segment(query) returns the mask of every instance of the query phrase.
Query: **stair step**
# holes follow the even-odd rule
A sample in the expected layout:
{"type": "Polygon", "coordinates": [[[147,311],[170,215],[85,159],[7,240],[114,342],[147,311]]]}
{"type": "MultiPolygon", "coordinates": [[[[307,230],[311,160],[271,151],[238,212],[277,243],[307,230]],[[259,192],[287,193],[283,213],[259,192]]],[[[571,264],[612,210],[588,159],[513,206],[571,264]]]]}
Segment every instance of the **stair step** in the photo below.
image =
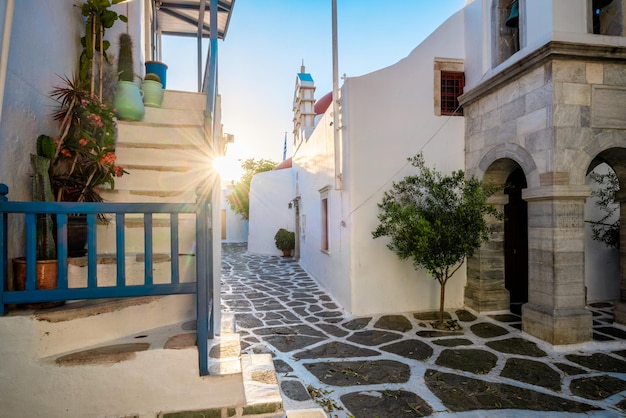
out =
{"type": "Polygon", "coordinates": [[[126,344],[119,344],[100,347],[65,355],[57,358],[55,363],[61,366],[67,366],[103,364],[112,364],[133,359],[137,352],[147,350],[151,345],[147,343],[128,343],[126,344]]]}
{"type": "MultiPolygon", "coordinates": [[[[54,363],[60,366],[105,365],[134,359],[138,352],[161,350],[172,350],[197,349],[196,320],[189,320],[180,323],[141,331],[93,346],[78,349],[71,352],[53,356],[54,363]]],[[[209,341],[209,375],[214,376],[224,376],[242,373],[241,350],[240,334],[223,332],[222,334],[209,341]]]]}
{"type": "Polygon", "coordinates": [[[196,200],[196,196],[195,191],[191,191],[179,190],[175,191],[153,190],[120,190],[117,188],[113,190],[107,189],[101,190],[101,197],[106,201],[137,203],[155,202],[162,203],[179,203],[183,202],[188,203],[194,203],[196,200]]]}
{"type": "Polygon", "coordinates": [[[164,96],[161,108],[172,109],[194,109],[203,111],[206,107],[207,96],[206,93],[201,93],[166,89],[164,92],[164,96]]]}
{"type": "Polygon", "coordinates": [[[204,123],[204,110],[180,109],[146,107],[145,115],[141,122],[125,122],[132,124],[138,123],[141,124],[153,124],[159,126],[194,125],[202,126],[204,123]]]}
{"type": "Polygon", "coordinates": [[[171,192],[194,192],[199,185],[206,179],[209,174],[208,168],[203,172],[190,167],[182,168],[178,167],[173,171],[164,171],[168,168],[162,168],[134,165],[128,169],[130,174],[124,176],[116,179],[115,186],[115,190],[128,190],[148,192],[160,191],[171,192]]]}
{"type": "MultiPolygon", "coordinates": [[[[151,276],[154,284],[170,284],[172,279],[169,237],[169,231],[165,233],[154,233],[155,241],[154,247],[155,251],[163,251],[165,254],[155,253],[153,257],[151,276]]],[[[109,234],[98,235],[98,249],[108,251],[109,255],[99,255],[98,260],[96,274],[97,285],[101,287],[116,286],[117,270],[116,258],[114,254],[115,245],[108,241],[109,234]]],[[[194,251],[193,243],[187,234],[182,233],[179,241],[178,276],[180,283],[190,283],[196,281],[194,251]]],[[[126,255],[125,260],[125,284],[129,286],[145,284],[145,260],[143,255],[126,255]]],[[[73,288],[83,288],[87,286],[88,269],[86,256],[69,259],[68,268],[68,287],[73,288]]],[[[143,242],[140,238],[143,234],[143,230],[136,230],[135,233],[126,234],[135,241],[126,244],[126,251],[134,250],[138,251],[143,250],[143,242]]]]}
{"type": "MultiPolygon", "coordinates": [[[[86,300],[69,303],[56,307],[35,312],[34,317],[38,320],[53,323],[63,322],[118,311],[127,307],[151,303],[164,296],[150,296],[148,297],[108,299],[98,299],[86,300]]],[[[72,258],[69,263],[73,263],[76,259],[72,258]]]]}
{"type": "MultiPolygon", "coordinates": [[[[184,214],[179,216],[178,235],[179,255],[195,253],[196,220],[194,214],[184,214]]],[[[125,221],[125,251],[131,253],[142,253],[145,251],[144,242],[144,225],[142,219],[135,219],[128,217],[125,221]]],[[[153,252],[158,253],[171,254],[171,231],[169,219],[155,217],[153,220],[152,236],[153,252]]],[[[116,251],[116,226],[113,220],[107,225],[98,225],[97,230],[97,246],[98,252],[108,254],[114,254],[116,251]]]]}
{"type": "Polygon", "coordinates": [[[182,167],[185,169],[181,171],[188,171],[190,167],[197,166],[208,165],[209,161],[206,155],[195,146],[189,145],[157,144],[153,146],[146,146],[140,143],[121,143],[116,148],[116,164],[121,165],[126,171],[137,169],[151,169],[163,171],[180,171],[182,167]]]}
{"type": "Polygon", "coordinates": [[[152,124],[146,124],[139,122],[134,122],[118,121],[118,134],[116,147],[121,147],[124,143],[139,144],[144,144],[154,146],[158,144],[168,144],[174,146],[187,146],[197,148],[202,146],[207,147],[206,143],[203,125],[194,124],[190,125],[179,125],[171,126],[152,124]]]}
{"type": "MultiPolygon", "coordinates": [[[[162,296],[69,302],[62,306],[39,311],[21,311],[12,313],[12,315],[28,316],[33,315],[40,338],[37,348],[37,357],[49,358],[106,345],[141,342],[127,336],[143,335],[146,329],[156,329],[160,327],[175,327],[180,324],[195,320],[195,295],[171,295],[162,296]],[[128,320],[132,318],[141,318],[141,320],[128,320]]],[[[78,267],[69,265],[70,287],[74,282],[73,274],[78,267]]],[[[80,268],[82,274],[86,274],[87,268],[80,268]]],[[[110,265],[110,269],[115,269],[115,265],[110,265]]]]}

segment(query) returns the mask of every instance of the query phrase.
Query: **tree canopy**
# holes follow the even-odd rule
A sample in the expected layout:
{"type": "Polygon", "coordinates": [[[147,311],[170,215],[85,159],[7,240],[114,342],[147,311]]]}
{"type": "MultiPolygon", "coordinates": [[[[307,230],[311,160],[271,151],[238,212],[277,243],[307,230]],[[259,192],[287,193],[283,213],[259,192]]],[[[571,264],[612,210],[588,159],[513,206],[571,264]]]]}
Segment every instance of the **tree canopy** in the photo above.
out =
{"type": "Polygon", "coordinates": [[[256,160],[252,158],[242,162],[241,166],[244,171],[239,181],[235,184],[231,193],[226,196],[226,200],[234,212],[240,215],[244,220],[249,220],[249,199],[250,185],[253,177],[258,173],[269,171],[275,168],[277,164],[276,162],[266,159],[262,159],[256,160]]]}
{"type": "Polygon", "coordinates": [[[378,219],[380,223],[372,233],[375,239],[386,235],[391,239],[387,246],[398,255],[400,259],[412,259],[415,269],[423,268],[438,281],[441,287],[439,324],[443,323],[443,313],[445,293],[445,286],[450,277],[459,269],[466,258],[472,255],[481,244],[489,239],[490,228],[485,218],[488,214],[502,220],[504,215],[492,205],[486,203],[487,198],[502,187],[487,185],[475,178],[467,178],[462,170],[454,171],[448,176],[426,166],[421,152],[408,160],[419,170],[418,174],[404,177],[401,181],[393,183],[392,189],[385,192],[379,207],[378,219]]]}
{"type": "Polygon", "coordinates": [[[615,193],[620,190],[618,177],[612,169],[606,173],[591,172],[589,175],[591,179],[597,183],[597,187],[594,187],[591,196],[595,198],[595,206],[597,206],[602,214],[599,220],[595,221],[588,221],[592,227],[592,239],[602,242],[610,248],[619,248],[620,242],[619,232],[620,228],[619,216],[615,221],[611,222],[615,217],[615,213],[619,210],[620,206],[614,201],[615,193]]]}

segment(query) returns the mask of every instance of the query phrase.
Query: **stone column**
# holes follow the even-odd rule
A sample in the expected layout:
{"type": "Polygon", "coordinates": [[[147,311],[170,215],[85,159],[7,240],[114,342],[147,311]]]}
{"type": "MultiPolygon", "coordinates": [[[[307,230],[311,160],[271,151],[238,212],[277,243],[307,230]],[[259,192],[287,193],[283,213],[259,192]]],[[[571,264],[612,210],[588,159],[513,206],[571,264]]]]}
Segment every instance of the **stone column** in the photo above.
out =
{"type": "Polygon", "coordinates": [[[523,190],[523,198],[528,202],[529,246],[529,302],[522,307],[522,331],[555,345],[580,343],[592,340],[592,315],[585,307],[584,256],[584,203],[590,192],[590,186],[559,186],[554,185],[523,190]]]}
{"type": "MultiPolygon", "coordinates": [[[[487,221],[494,229],[490,236],[490,240],[482,245],[473,256],[467,260],[467,283],[465,289],[465,306],[480,312],[504,310],[510,310],[510,292],[505,288],[504,273],[504,222],[490,217],[487,221]]],[[[508,196],[503,194],[498,196],[493,196],[488,200],[501,212],[508,201],[508,196]]]]}
{"type": "Polygon", "coordinates": [[[621,191],[621,190],[615,193],[615,201],[620,203],[620,247],[619,251],[620,257],[620,293],[619,298],[614,307],[614,321],[620,324],[626,325],[626,191],[621,191]]]}

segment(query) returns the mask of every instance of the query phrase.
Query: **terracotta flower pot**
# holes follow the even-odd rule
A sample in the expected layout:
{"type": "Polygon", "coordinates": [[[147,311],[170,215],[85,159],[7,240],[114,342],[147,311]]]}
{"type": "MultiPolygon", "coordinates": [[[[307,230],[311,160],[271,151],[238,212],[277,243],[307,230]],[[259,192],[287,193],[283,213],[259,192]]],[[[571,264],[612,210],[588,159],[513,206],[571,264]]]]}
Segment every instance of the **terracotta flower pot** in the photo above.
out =
{"type": "MultiPolygon", "coordinates": [[[[56,259],[52,260],[37,260],[36,265],[36,287],[38,290],[45,289],[56,289],[58,276],[58,264],[56,259]]],[[[14,282],[15,290],[25,290],[26,276],[26,261],[25,257],[19,257],[12,260],[13,264],[14,282]]],[[[61,305],[65,302],[52,302],[32,303],[22,304],[23,307],[31,309],[42,309],[61,305]]]]}

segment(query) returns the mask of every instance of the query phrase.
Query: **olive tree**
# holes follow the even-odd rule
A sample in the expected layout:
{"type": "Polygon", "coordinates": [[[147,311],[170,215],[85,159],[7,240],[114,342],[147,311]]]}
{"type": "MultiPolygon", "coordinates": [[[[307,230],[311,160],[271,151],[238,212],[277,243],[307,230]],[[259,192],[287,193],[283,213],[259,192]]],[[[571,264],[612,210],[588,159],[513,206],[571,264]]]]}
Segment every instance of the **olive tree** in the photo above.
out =
{"type": "Polygon", "coordinates": [[[455,171],[448,175],[444,175],[434,169],[427,168],[421,153],[409,158],[412,165],[418,169],[418,174],[404,177],[401,181],[393,183],[391,190],[385,192],[379,207],[378,219],[380,223],[372,233],[374,238],[389,236],[390,242],[386,245],[402,259],[412,258],[414,269],[424,268],[440,285],[439,326],[443,326],[445,287],[448,281],[461,266],[466,258],[472,255],[481,244],[487,241],[491,230],[486,220],[486,216],[492,216],[498,219],[503,219],[503,213],[485,201],[501,187],[486,184],[475,178],[467,178],[462,170],[455,171]]]}
{"type": "Polygon", "coordinates": [[[226,200],[233,211],[241,216],[245,220],[249,220],[249,197],[251,181],[254,176],[259,173],[273,170],[276,167],[277,163],[273,161],[265,159],[256,160],[252,158],[242,162],[241,166],[243,170],[243,174],[238,182],[234,186],[231,193],[226,196],[226,200]]]}
{"type": "Polygon", "coordinates": [[[592,180],[597,183],[590,195],[595,198],[595,205],[599,210],[601,214],[600,220],[592,221],[585,221],[591,224],[592,230],[592,238],[603,243],[610,248],[619,248],[620,242],[619,232],[620,228],[619,218],[611,223],[611,220],[615,218],[615,213],[619,210],[620,206],[614,200],[615,193],[620,190],[618,177],[613,170],[606,173],[591,172],[589,175],[592,180]]]}

